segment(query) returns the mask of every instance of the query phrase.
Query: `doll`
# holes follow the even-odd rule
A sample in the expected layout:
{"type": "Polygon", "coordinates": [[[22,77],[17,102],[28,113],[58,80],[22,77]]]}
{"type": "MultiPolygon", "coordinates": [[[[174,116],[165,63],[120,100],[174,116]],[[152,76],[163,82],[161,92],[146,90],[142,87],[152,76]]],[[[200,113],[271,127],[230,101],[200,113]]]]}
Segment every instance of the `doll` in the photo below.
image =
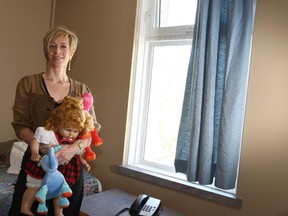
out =
{"type": "MultiPolygon", "coordinates": [[[[22,199],[21,212],[27,215],[34,215],[30,209],[35,199],[35,195],[43,185],[42,181],[45,175],[45,171],[38,166],[38,162],[43,155],[43,153],[48,153],[50,148],[73,143],[78,139],[85,139],[84,137],[92,131],[94,131],[93,117],[88,112],[84,110],[83,102],[81,98],[75,98],[66,96],[61,105],[52,111],[51,115],[47,121],[44,127],[37,128],[35,134],[35,138],[30,145],[31,155],[30,161],[28,161],[25,171],[27,174],[27,190],[25,191],[22,199]]],[[[70,185],[74,184],[80,176],[81,171],[80,167],[81,163],[88,172],[90,169],[90,165],[84,160],[83,155],[75,155],[68,164],[59,165],[58,170],[63,173],[65,173],[65,169],[74,174],[71,176],[65,174],[65,181],[70,185]]],[[[63,201],[59,195],[55,199],[54,204],[55,216],[62,216],[62,208],[69,206],[60,204],[63,201]]],[[[45,213],[45,207],[42,204],[39,211],[45,213]]],[[[38,195],[38,200],[43,200],[43,195],[38,195]]]]}

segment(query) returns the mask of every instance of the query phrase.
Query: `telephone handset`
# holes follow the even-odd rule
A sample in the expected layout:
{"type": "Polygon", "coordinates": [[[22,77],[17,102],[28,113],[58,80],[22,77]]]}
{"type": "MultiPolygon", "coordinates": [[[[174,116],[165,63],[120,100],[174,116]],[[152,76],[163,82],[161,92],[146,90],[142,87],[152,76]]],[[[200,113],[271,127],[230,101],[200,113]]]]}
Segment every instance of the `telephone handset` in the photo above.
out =
{"type": "Polygon", "coordinates": [[[129,210],[129,214],[132,216],[156,216],[160,210],[161,202],[160,200],[149,196],[145,194],[140,194],[142,195],[139,195],[135,201],[134,201],[129,210]]]}

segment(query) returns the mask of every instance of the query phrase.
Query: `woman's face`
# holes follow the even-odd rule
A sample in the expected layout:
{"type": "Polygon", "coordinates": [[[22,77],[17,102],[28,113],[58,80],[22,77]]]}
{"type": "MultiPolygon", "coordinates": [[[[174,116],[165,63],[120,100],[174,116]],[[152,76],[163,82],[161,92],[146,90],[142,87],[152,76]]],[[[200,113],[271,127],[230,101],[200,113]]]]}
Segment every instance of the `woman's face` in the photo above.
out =
{"type": "Polygon", "coordinates": [[[73,55],[69,45],[69,41],[68,37],[58,37],[51,41],[51,43],[49,44],[47,52],[48,52],[48,63],[53,67],[66,67],[68,63],[71,59],[73,55]]]}

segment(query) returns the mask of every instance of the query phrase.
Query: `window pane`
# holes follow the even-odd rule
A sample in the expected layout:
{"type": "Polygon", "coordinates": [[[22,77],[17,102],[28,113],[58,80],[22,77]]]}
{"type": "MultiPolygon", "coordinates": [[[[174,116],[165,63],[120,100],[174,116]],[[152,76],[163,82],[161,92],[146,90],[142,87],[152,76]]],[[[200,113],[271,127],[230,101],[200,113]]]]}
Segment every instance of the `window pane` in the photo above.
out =
{"type": "Polygon", "coordinates": [[[189,60],[191,49],[191,45],[179,45],[177,46],[162,46],[154,47],[153,60],[153,64],[151,82],[150,95],[146,136],[145,153],[144,160],[158,163],[170,166],[173,166],[179,125],[182,108],[183,98],[189,60]]]}
{"type": "Polygon", "coordinates": [[[168,27],[186,25],[194,25],[196,9],[197,4],[197,0],[159,0],[158,13],[159,14],[158,21],[159,21],[157,27],[168,27]]]}

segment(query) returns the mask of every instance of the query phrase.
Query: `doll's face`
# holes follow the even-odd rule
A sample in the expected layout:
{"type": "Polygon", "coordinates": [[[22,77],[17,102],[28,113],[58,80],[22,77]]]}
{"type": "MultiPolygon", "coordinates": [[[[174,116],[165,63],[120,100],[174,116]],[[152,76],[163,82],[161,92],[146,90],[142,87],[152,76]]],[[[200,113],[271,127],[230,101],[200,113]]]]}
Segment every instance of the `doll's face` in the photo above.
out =
{"type": "Polygon", "coordinates": [[[63,137],[67,139],[68,139],[72,140],[77,138],[79,134],[79,130],[71,128],[59,128],[59,134],[63,137]]]}

